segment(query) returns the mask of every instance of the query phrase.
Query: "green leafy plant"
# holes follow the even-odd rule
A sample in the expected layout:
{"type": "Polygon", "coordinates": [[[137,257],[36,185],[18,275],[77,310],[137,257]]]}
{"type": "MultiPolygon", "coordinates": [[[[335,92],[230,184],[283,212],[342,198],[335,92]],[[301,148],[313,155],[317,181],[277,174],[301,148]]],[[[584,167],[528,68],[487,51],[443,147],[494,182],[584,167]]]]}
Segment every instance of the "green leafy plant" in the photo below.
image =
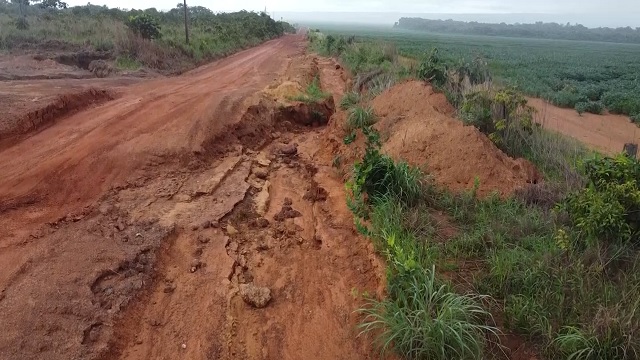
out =
{"type": "Polygon", "coordinates": [[[136,15],[130,16],[128,20],[127,25],[133,32],[139,35],[144,39],[156,39],[161,37],[160,26],[159,21],[153,17],[147,14],[136,15]]]}
{"type": "Polygon", "coordinates": [[[447,78],[446,73],[446,69],[444,65],[441,61],[438,55],[438,48],[433,48],[429,53],[424,56],[418,67],[417,73],[417,77],[422,80],[430,82],[437,86],[441,86],[445,83],[447,78]]]}
{"type": "Polygon", "coordinates": [[[589,183],[585,188],[568,196],[561,208],[566,210],[574,224],[581,232],[584,239],[591,242],[601,240],[612,242],[630,240],[637,242],[640,231],[640,161],[624,155],[619,155],[615,157],[594,157],[584,162],[584,170],[589,183]]]}

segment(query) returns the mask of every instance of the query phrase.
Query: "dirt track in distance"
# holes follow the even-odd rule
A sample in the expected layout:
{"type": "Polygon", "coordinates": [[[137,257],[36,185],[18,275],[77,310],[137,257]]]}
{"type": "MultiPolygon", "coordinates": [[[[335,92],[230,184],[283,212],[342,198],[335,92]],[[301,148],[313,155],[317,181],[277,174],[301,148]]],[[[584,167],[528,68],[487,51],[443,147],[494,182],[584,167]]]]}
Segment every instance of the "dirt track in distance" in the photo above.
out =
{"type": "MultiPolygon", "coordinates": [[[[288,36],[239,53],[176,78],[150,80],[119,88],[114,99],[60,118],[0,152],[0,315],[3,331],[0,337],[0,359],[376,359],[366,340],[357,337],[355,310],[361,305],[360,292],[381,293],[383,268],[368,241],[357,234],[344,200],[342,180],[334,176],[330,158],[318,156],[322,127],[301,125],[283,118],[280,104],[262,91],[284,81],[302,86],[316,73],[343,80],[334,63],[316,61],[304,54],[305,44],[301,36],[288,36]],[[272,299],[264,309],[252,308],[239,293],[239,285],[249,283],[270,288],[272,299]]],[[[8,91],[7,84],[0,84],[0,91],[8,91]]]]}
{"type": "Polygon", "coordinates": [[[587,113],[580,115],[573,109],[558,108],[541,99],[529,98],[529,102],[538,112],[535,117],[535,121],[542,124],[544,128],[550,129],[580,141],[589,147],[607,154],[614,154],[622,152],[625,143],[640,143],[640,127],[630,122],[628,117],[614,114],[598,115],[587,113]]]}

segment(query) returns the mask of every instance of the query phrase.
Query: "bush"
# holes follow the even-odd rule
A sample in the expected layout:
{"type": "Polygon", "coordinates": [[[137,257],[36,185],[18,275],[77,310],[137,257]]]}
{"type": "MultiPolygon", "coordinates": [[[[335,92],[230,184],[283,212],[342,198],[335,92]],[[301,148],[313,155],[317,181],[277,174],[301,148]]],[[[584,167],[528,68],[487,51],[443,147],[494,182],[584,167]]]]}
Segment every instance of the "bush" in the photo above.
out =
{"type": "Polygon", "coordinates": [[[576,103],[575,107],[576,111],[580,114],[582,114],[586,112],[599,115],[603,113],[604,111],[604,106],[601,102],[597,101],[590,101],[586,102],[582,102],[576,103]]]}
{"type": "Polygon", "coordinates": [[[640,184],[640,161],[623,155],[618,155],[617,157],[593,158],[584,162],[584,170],[589,184],[580,191],[570,195],[566,200],[563,207],[567,212],[574,224],[581,232],[586,241],[595,241],[604,240],[610,242],[632,240],[640,244],[640,184]]]}
{"type": "Polygon", "coordinates": [[[418,78],[424,81],[428,81],[432,83],[436,86],[441,86],[445,84],[447,78],[445,66],[441,62],[438,56],[438,48],[433,48],[430,53],[425,56],[419,65],[417,73],[418,78]]]}
{"type": "Polygon", "coordinates": [[[587,102],[589,101],[587,97],[574,91],[574,89],[565,89],[561,91],[553,94],[549,100],[555,105],[560,107],[569,108],[575,108],[577,103],[583,102],[587,102]]]}
{"type": "Polygon", "coordinates": [[[29,28],[29,24],[26,18],[27,17],[22,17],[18,18],[14,21],[15,27],[19,30],[28,30],[29,28]]]}
{"type": "Polygon", "coordinates": [[[127,26],[134,32],[139,35],[144,39],[156,39],[161,37],[160,28],[161,30],[158,20],[146,14],[142,14],[140,15],[130,16],[128,20],[127,26]]]}

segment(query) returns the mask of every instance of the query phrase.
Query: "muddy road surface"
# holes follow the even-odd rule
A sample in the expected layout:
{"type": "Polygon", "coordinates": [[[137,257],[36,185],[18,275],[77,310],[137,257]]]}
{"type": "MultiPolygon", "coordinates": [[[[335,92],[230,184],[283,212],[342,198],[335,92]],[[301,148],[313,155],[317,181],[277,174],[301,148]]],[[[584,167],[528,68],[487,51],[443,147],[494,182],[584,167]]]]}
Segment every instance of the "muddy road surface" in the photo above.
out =
{"type": "Polygon", "coordinates": [[[266,93],[283,83],[303,85],[315,76],[321,76],[327,90],[340,93],[344,77],[333,63],[309,58],[301,36],[288,36],[236,54],[176,78],[149,80],[105,89],[110,97],[69,112],[48,115],[46,108],[39,113],[49,125],[28,130],[17,142],[0,149],[0,359],[376,359],[366,340],[357,336],[355,309],[362,305],[362,292],[379,293],[384,286],[383,269],[369,242],[357,234],[344,199],[344,187],[329,158],[320,155],[325,121],[305,123],[301,115],[288,119],[300,106],[288,108],[266,93]]]}

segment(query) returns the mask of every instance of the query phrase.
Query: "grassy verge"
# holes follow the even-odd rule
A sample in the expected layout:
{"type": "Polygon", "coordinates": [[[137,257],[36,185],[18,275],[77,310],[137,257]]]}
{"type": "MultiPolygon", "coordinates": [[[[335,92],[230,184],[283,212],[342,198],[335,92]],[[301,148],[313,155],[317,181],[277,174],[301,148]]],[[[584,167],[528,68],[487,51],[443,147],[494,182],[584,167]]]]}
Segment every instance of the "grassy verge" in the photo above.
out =
{"type": "MultiPolygon", "coordinates": [[[[418,171],[379,152],[379,136],[372,126],[376,116],[355,100],[366,101],[369,95],[347,94],[341,103],[350,111],[345,127],[345,143],[350,143],[349,131],[359,130],[368,139],[363,159],[354,165],[352,179],[347,185],[349,193],[348,204],[354,214],[358,230],[369,237],[387,262],[387,298],[369,300],[360,329],[363,333],[370,334],[382,352],[392,352],[404,359],[482,359],[500,357],[486,346],[497,339],[496,318],[502,331],[518,335],[537,348],[541,356],[548,359],[591,360],[640,359],[640,161],[623,156],[604,158],[590,153],[573,141],[547,132],[531,123],[528,109],[519,94],[510,90],[490,88],[482,93],[458,88],[460,76],[453,77],[443,76],[439,87],[456,101],[464,120],[480,128],[506,153],[531,159],[545,175],[545,187],[507,200],[499,197],[478,198],[473,189],[461,194],[454,194],[431,183],[418,171]],[[442,219],[435,220],[434,211],[446,214],[446,227],[457,228],[456,235],[442,235],[442,219]]],[[[442,73],[437,59],[430,57],[416,69],[416,77],[438,79],[442,73]]]]}
{"type": "MultiPolygon", "coordinates": [[[[190,38],[187,44],[185,37],[182,8],[178,7],[165,12],[154,9],[140,10],[121,10],[93,5],[77,6],[66,9],[43,9],[37,6],[26,6],[22,15],[17,3],[0,3],[0,49],[38,49],[72,51],[89,48],[100,51],[113,51],[113,58],[126,57],[148,67],[169,72],[178,72],[208,61],[228,55],[234,52],[282,35],[294,29],[287,23],[274,20],[266,14],[242,11],[233,13],[215,13],[204,7],[190,7],[188,12],[190,38]]],[[[132,66],[131,62],[119,65],[132,66]]]]}
{"type": "Polygon", "coordinates": [[[356,216],[356,223],[361,232],[369,236],[379,252],[385,256],[387,263],[388,296],[384,299],[369,299],[368,305],[361,310],[365,318],[360,327],[362,334],[373,334],[377,344],[383,353],[392,351],[409,359],[458,359],[481,358],[489,335],[497,335],[497,329],[491,325],[491,316],[484,306],[485,297],[473,294],[460,294],[454,291],[452,285],[439,275],[435,266],[437,260],[431,255],[429,244],[421,237],[428,234],[429,222],[428,215],[414,221],[415,228],[411,229],[405,225],[406,213],[422,202],[428,191],[423,182],[421,173],[405,163],[397,163],[379,152],[379,136],[369,123],[360,122],[360,129],[367,138],[366,152],[361,162],[355,164],[352,180],[347,185],[350,192],[349,206],[356,216]],[[368,220],[371,225],[365,226],[363,220],[368,220]]]}

